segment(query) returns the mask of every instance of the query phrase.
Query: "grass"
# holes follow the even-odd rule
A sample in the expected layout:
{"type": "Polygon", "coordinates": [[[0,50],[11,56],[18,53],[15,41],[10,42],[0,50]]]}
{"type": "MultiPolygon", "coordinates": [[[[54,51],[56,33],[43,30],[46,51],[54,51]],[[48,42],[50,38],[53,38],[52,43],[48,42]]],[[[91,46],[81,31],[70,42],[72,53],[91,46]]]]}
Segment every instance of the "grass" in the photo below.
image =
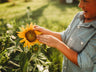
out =
{"type": "MultiPolygon", "coordinates": [[[[8,23],[9,23],[14,25],[19,24],[17,25],[22,24],[25,22],[22,20],[27,19],[26,11],[28,6],[32,9],[31,10],[32,15],[30,16],[31,20],[31,21],[35,21],[36,23],[37,24],[41,26],[51,30],[54,31],[60,32],[64,30],[65,30],[72,20],[75,14],[79,12],[80,11],[82,10],[79,8],[78,8],[77,4],[60,4],[58,0],[51,1],[47,0],[33,0],[30,2],[24,2],[24,0],[13,0],[12,2],[6,3],[1,3],[0,6],[0,19],[2,19],[6,22],[5,25],[8,23]],[[16,22],[15,20],[16,18],[16,22]]],[[[50,72],[60,72],[62,67],[61,68],[62,64],[62,55],[59,51],[54,48],[55,49],[48,49],[48,53],[47,53],[49,57],[47,57],[51,60],[49,61],[52,61],[52,65],[50,67],[50,72]]],[[[1,23],[0,25],[2,25],[2,22],[0,22],[1,23]]],[[[4,27],[3,25],[3,27],[2,30],[4,27]]],[[[27,23],[26,21],[25,23],[27,23]]]]}
{"type": "Polygon", "coordinates": [[[78,5],[67,4],[69,5],[63,4],[58,3],[58,0],[55,2],[56,1],[50,2],[49,2],[46,0],[45,1],[39,0],[33,0],[30,2],[25,2],[22,0],[18,1],[20,0],[13,0],[13,2],[8,3],[0,4],[0,18],[1,18],[8,21],[11,19],[16,17],[17,18],[22,18],[26,13],[26,12],[28,5],[31,9],[32,13],[32,18],[38,21],[39,25],[43,26],[54,31],[60,31],[65,30],[68,24],[70,24],[71,21],[76,13],[77,13],[81,10],[76,6],[78,5]],[[13,7],[14,2],[15,4],[13,7]],[[59,26],[59,27],[56,26],[60,25],[59,26]]]}
{"type": "Polygon", "coordinates": [[[26,7],[29,6],[30,6],[32,10],[34,10],[38,8],[39,7],[44,6],[42,5],[47,4],[39,0],[36,2],[35,0],[31,2],[25,2],[22,0],[18,1],[20,0],[13,0],[12,2],[0,4],[0,18],[2,18],[6,19],[6,18],[10,19],[17,16],[24,15],[26,12],[26,7]],[[13,5],[14,4],[16,5],[13,5]]]}

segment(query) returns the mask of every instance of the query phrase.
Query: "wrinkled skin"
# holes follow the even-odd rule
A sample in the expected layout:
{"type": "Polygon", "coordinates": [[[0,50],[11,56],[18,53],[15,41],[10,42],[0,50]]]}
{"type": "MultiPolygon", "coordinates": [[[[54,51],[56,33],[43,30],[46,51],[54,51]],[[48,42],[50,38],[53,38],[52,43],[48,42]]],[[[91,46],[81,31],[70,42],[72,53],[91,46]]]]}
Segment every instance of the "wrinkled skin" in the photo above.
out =
{"type": "MultiPolygon", "coordinates": [[[[89,22],[95,20],[96,20],[96,0],[80,0],[80,2],[78,6],[79,7],[83,10],[84,14],[85,20],[87,19],[88,23],[89,22]],[[88,20],[89,20],[90,21],[88,21],[88,20]]],[[[85,22],[86,22],[87,21],[85,21],[85,22]]]]}

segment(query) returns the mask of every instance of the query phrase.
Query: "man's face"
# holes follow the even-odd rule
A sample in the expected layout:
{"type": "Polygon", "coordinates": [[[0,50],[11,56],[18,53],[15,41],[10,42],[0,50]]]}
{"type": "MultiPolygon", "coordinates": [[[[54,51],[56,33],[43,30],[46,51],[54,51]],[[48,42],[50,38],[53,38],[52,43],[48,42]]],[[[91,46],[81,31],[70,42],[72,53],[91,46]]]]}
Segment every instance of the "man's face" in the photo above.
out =
{"type": "Polygon", "coordinates": [[[80,2],[78,6],[84,11],[84,17],[87,18],[92,19],[96,17],[96,0],[80,0],[80,2]]]}

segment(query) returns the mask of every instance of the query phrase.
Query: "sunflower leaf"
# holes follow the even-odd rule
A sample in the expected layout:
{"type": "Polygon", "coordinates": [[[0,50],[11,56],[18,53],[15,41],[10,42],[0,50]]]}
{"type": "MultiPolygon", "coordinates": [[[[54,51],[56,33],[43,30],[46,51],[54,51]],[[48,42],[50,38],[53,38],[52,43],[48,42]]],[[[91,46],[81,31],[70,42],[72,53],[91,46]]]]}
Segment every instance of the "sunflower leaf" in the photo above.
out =
{"type": "Polygon", "coordinates": [[[16,48],[17,48],[19,44],[20,46],[19,41],[22,39],[17,39],[16,42],[16,48]]]}

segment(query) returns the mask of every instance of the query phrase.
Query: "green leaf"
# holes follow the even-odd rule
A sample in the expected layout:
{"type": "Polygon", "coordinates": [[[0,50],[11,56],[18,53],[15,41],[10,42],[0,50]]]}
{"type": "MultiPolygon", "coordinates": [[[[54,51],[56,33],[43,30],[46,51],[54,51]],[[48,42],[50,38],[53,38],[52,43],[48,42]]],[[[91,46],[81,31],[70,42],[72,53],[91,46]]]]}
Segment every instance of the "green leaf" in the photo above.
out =
{"type": "Polygon", "coordinates": [[[26,53],[24,52],[23,51],[20,58],[21,58],[20,64],[21,68],[21,72],[27,72],[28,62],[28,58],[26,53]]]}
{"type": "Polygon", "coordinates": [[[16,48],[17,48],[19,44],[20,46],[19,42],[21,39],[19,37],[16,41],[16,48]]]}

